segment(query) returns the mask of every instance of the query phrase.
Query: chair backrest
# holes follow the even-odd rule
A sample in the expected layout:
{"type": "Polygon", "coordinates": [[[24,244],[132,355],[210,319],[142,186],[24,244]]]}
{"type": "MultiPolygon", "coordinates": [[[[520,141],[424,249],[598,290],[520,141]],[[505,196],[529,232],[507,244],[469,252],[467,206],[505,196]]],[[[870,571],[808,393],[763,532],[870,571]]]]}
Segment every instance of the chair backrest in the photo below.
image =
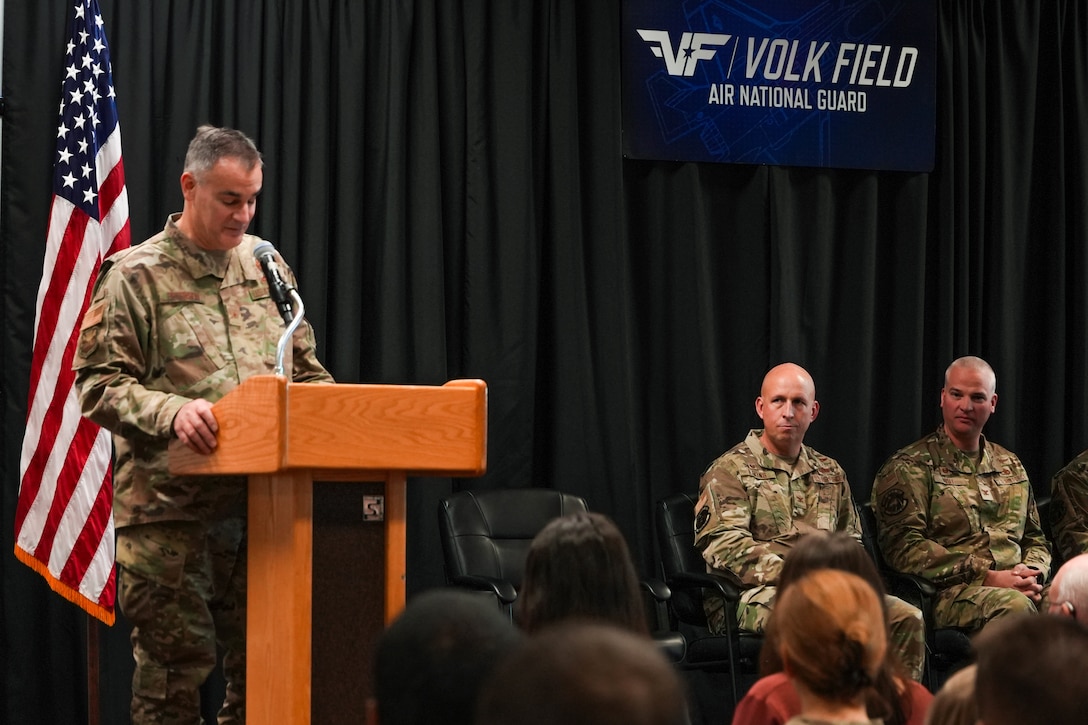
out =
{"type": "Polygon", "coordinates": [[[870,501],[863,501],[858,506],[859,522],[862,533],[862,542],[883,576],[894,571],[884,559],[879,546],[878,533],[878,525],[875,512],[870,501]]]}
{"type": "Polygon", "coordinates": [[[1052,505],[1052,499],[1050,495],[1037,498],[1036,502],[1042,530],[1051,550],[1052,558],[1050,572],[1051,580],[1065,560],[1062,550],[1058,546],[1053,534],[1053,517],[1060,507],[1052,505]]]}
{"type": "Polygon", "coordinates": [[[547,523],[560,516],[588,510],[585,500],[578,496],[544,488],[520,488],[479,491],[462,491],[442,499],[439,505],[439,525],[447,583],[455,576],[466,575],[484,576],[508,582],[516,588],[520,587],[527,555],[532,540],[547,523]]]}
{"type": "MultiPolygon", "coordinates": [[[[694,511],[697,499],[693,494],[683,492],[670,495],[658,501],[656,511],[657,538],[663,575],[667,583],[674,577],[685,572],[706,573],[706,565],[701,555],[695,548],[694,511]]],[[[672,608],[680,620],[687,624],[705,627],[706,621],[702,598],[692,595],[689,590],[673,588],[671,600],[672,608]]]]}

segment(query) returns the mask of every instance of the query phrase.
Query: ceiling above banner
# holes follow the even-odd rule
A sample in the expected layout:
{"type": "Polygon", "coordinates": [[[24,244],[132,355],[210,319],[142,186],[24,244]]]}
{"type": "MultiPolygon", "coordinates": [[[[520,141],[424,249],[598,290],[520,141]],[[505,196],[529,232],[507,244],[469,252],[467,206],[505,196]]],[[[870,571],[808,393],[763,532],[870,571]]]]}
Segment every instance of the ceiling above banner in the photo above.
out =
{"type": "Polygon", "coordinates": [[[933,168],[935,149],[936,0],[761,0],[757,3],[734,0],[624,0],[622,26],[623,153],[630,158],[930,172],[933,168]]]}

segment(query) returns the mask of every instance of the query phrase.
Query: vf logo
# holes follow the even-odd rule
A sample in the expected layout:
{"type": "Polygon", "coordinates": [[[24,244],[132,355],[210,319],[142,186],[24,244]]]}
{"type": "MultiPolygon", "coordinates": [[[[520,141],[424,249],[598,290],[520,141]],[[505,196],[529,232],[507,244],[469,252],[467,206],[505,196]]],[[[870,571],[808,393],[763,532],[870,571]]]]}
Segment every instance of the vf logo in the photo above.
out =
{"type": "Polygon", "coordinates": [[[664,60],[668,75],[693,77],[698,60],[708,60],[714,57],[717,51],[704,46],[722,46],[728,43],[733,36],[726,34],[684,32],[674,54],[668,31],[638,29],[637,31],[644,41],[652,44],[651,49],[654,55],[664,60]]]}

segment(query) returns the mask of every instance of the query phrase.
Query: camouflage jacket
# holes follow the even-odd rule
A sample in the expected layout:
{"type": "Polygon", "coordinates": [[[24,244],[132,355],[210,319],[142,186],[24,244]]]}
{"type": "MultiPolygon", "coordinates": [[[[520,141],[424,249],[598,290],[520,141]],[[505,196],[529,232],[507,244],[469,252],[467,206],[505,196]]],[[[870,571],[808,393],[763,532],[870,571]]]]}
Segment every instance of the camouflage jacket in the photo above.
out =
{"type": "Polygon", "coordinates": [[[695,542],[710,570],[729,574],[745,587],[776,584],[784,556],[802,536],[815,530],[845,531],[861,541],[858,516],[844,470],[837,462],[804,445],[792,472],[778,459],[764,448],[760,440],[761,430],[752,430],[745,440],[715,460],[701,477],[699,499],[696,505],[695,542]]]}
{"type": "Polygon", "coordinates": [[[1088,449],[1080,454],[1053,476],[1051,483],[1051,491],[1050,520],[1055,546],[1062,557],[1066,560],[1082,553],[1088,553],[1088,449]]]}
{"type": "Polygon", "coordinates": [[[1048,576],[1051,559],[1049,546],[1041,528],[1038,511],[1028,476],[1018,457],[1003,447],[981,439],[982,458],[978,463],[955,447],[942,428],[896,453],[878,471],[871,497],[878,523],[878,539],[884,558],[895,569],[927,578],[940,588],[960,584],[980,584],[988,569],[1012,569],[1018,563],[1035,566],[1048,576]]]}
{"type": "MultiPolygon", "coordinates": [[[[244,514],[245,477],[173,477],[168,472],[167,449],[176,412],[187,402],[200,397],[214,403],[249,376],[274,372],[276,348],[284,326],[252,250],[260,240],[248,234],[236,249],[215,253],[200,249],[178,231],[173,216],[159,235],[110,257],[103,263],[83,323],[73,363],[83,414],[114,434],[114,509],[116,526],[175,519],[211,519],[244,514]]],[[[295,332],[292,348],[292,379],[301,382],[332,382],[332,378],[317,359],[312,328],[304,322],[295,332]]]]}

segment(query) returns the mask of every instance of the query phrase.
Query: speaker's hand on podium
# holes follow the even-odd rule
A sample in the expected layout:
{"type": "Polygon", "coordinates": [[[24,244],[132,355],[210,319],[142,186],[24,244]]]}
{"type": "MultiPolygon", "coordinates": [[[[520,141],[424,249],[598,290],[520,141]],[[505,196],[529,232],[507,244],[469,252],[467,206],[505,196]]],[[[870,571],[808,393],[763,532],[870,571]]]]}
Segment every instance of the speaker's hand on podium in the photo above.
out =
{"type": "Polygon", "coordinates": [[[212,404],[205,399],[196,399],[180,407],[173,421],[174,433],[182,443],[198,453],[209,454],[217,447],[216,435],[218,430],[218,424],[212,411],[212,404]]]}

